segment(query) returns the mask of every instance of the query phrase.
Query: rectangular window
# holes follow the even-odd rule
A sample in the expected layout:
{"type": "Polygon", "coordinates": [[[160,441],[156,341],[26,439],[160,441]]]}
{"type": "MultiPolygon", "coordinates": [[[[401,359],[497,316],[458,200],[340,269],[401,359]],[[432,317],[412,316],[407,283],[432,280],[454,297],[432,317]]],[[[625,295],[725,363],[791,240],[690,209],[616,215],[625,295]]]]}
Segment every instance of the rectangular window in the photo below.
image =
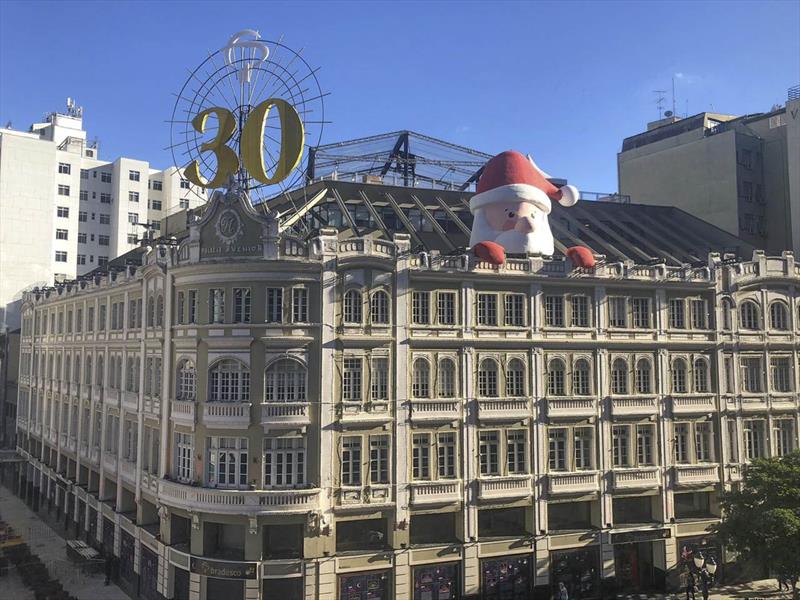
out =
{"type": "Polygon", "coordinates": [[[176,311],[176,321],[178,325],[184,324],[184,311],[185,293],[181,291],[177,292],[176,311]]]}
{"type": "Polygon", "coordinates": [[[89,177],[88,178],[89,171],[86,169],[81,169],[80,172],[80,178],[83,179],[88,179],[89,177]]]}
{"type": "Polygon", "coordinates": [[[291,437],[264,438],[264,486],[268,488],[279,488],[306,484],[306,459],[305,437],[293,436],[291,437]]]}
{"type": "Polygon", "coordinates": [[[389,362],[387,358],[372,358],[372,367],[370,380],[371,386],[371,399],[374,401],[384,401],[388,399],[389,362]]]}
{"type": "Polygon", "coordinates": [[[587,470],[592,469],[592,450],[593,428],[589,427],[576,427],[573,431],[574,438],[573,442],[574,446],[573,452],[574,456],[574,468],[577,470],[587,470]]]}
{"type": "Polygon", "coordinates": [[[129,170],[129,180],[134,181],[140,181],[140,172],[135,170],[129,170]]]}
{"type": "Polygon", "coordinates": [[[416,291],[412,293],[412,322],[415,324],[430,324],[430,293],[416,291]]]}
{"type": "Polygon", "coordinates": [[[342,438],[342,448],[341,483],[345,486],[361,486],[361,446],[362,438],[359,436],[349,436],[342,438]]]}
{"type": "Polygon", "coordinates": [[[650,328],[650,315],[651,311],[650,306],[650,299],[641,297],[637,298],[632,298],[632,306],[633,328],[646,329],[650,328]]]}
{"type": "Polygon", "coordinates": [[[106,328],[107,312],[107,308],[106,304],[101,304],[99,308],[98,319],[98,331],[104,331],[106,328]]]}
{"type": "Polygon", "coordinates": [[[752,460],[764,457],[764,443],[765,439],[764,420],[744,420],[744,437],[746,458],[752,460]]]}
{"type": "Polygon", "coordinates": [[[627,314],[626,297],[608,297],[608,309],[609,327],[616,328],[627,328],[627,314]]]}
{"type": "Polygon", "coordinates": [[[161,211],[162,209],[162,201],[160,200],[156,200],[152,199],[148,201],[149,206],[152,210],[156,210],[161,211]]]}
{"type": "Polygon", "coordinates": [[[792,419],[777,419],[773,421],[774,427],[774,434],[776,445],[776,456],[785,456],[791,453],[795,448],[794,423],[792,419]]]}
{"type": "Polygon", "coordinates": [[[179,199],[179,208],[184,209],[188,209],[189,207],[189,200],[186,198],[183,198],[179,199]]]}
{"type": "Polygon", "coordinates": [[[102,246],[109,246],[110,244],[110,236],[106,235],[98,235],[98,244],[102,246]]]}
{"type": "Polygon", "coordinates": [[[86,263],[86,255],[81,254],[77,254],[77,264],[80,265],[85,265],[86,263]]]}
{"type": "Polygon", "coordinates": [[[61,196],[70,196],[70,186],[66,185],[60,185],[62,184],[58,185],[58,195],[61,196]]]}
{"type": "Polygon", "coordinates": [[[567,429],[550,427],[548,432],[549,448],[549,471],[567,471],[567,429]]]}
{"type": "Polygon", "coordinates": [[[414,434],[412,438],[412,479],[417,480],[430,480],[430,436],[427,432],[421,434],[414,434]]]}
{"type": "Polygon", "coordinates": [[[507,472],[510,474],[522,474],[527,472],[526,461],[526,439],[525,430],[520,429],[506,431],[506,446],[507,472]]]}
{"type": "Polygon", "coordinates": [[[545,325],[551,327],[564,327],[564,300],[563,296],[545,296],[545,325]]]}
{"type": "Polygon", "coordinates": [[[112,174],[109,172],[101,172],[101,182],[107,183],[111,183],[112,179],[112,174]]]}
{"type": "Polygon", "coordinates": [[[110,215],[101,213],[99,216],[99,223],[102,224],[110,224],[110,215]]]}
{"type": "Polygon", "coordinates": [[[440,479],[449,479],[457,477],[456,456],[456,438],[455,433],[448,432],[438,434],[437,446],[438,456],[438,475],[440,479]]]}
{"type": "Polygon", "coordinates": [[[88,201],[88,191],[86,190],[79,190],[79,200],[82,201],[88,201]]]}
{"type": "Polygon", "coordinates": [[[189,290],[188,293],[187,320],[188,323],[193,324],[197,323],[197,290],[189,290]]]}
{"type": "Polygon", "coordinates": [[[674,423],[674,430],[675,462],[685,464],[690,462],[689,448],[690,438],[689,423],[674,423]]]}
{"type": "Polygon", "coordinates": [[[161,191],[163,188],[163,184],[161,180],[152,180],[152,189],[155,191],[161,191]]]}
{"type": "Polygon", "coordinates": [[[128,196],[129,202],[133,202],[138,203],[139,201],[139,192],[129,191],[128,196]]]}
{"type": "Polygon", "coordinates": [[[441,325],[451,325],[455,324],[455,316],[456,294],[453,292],[437,292],[437,322],[441,325]]]}
{"type": "Polygon", "coordinates": [[[87,243],[87,234],[85,233],[78,233],[77,238],[78,243],[83,244],[87,243]]]}
{"type": "Polygon", "coordinates": [[[66,263],[67,261],[67,252],[63,251],[55,251],[55,261],[58,262],[62,262],[66,263]]]}
{"type": "Polygon", "coordinates": [[[504,299],[505,305],[505,326],[512,326],[521,327],[525,325],[525,307],[524,296],[521,294],[507,294],[504,299]]]}
{"type": "Polygon", "coordinates": [[[209,290],[209,323],[224,323],[224,308],[225,290],[220,288],[213,288],[209,290]]]}
{"type": "Polygon", "coordinates": [[[64,229],[56,229],[56,239],[59,240],[67,240],[68,238],[68,230],[64,229]]]}
{"type": "Polygon", "coordinates": [[[707,329],[707,314],[706,301],[703,299],[691,299],[691,309],[692,329],[707,329]]]}
{"type": "Polygon", "coordinates": [[[654,425],[637,425],[637,460],[639,465],[645,466],[655,464],[654,457],[654,425]]]}
{"type": "Polygon", "coordinates": [[[496,294],[479,293],[477,296],[477,321],[478,325],[487,326],[497,326],[498,322],[497,306],[498,302],[498,298],[496,294]]]}
{"type": "Polygon", "coordinates": [[[266,310],[266,322],[271,323],[281,323],[283,320],[283,288],[266,288],[266,299],[267,303],[266,310]]]}
{"type": "Polygon", "coordinates": [[[68,163],[63,163],[59,162],[58,165],[58,173],[61,174],[67,174],[67,175],[71,174],[71,165],[68,163]]]}
{"type": "Polygon", "coordinates": [[[574,327],[589,327],[589,297],[577,295],[571,297],[571,325],[574,327]]]}
{"type": "Polygon", "coordinates": [[[342,390],[343,400],[348,401],[362,401],[362,358],[345,358],[343,362],[343,379],[342,390]]]}
{"type": "Polygon", "coordinates": [[[139,218],[138,213],[133,212],[129,212],[128,215],[128,223],[133,224],[138,224],[139,220],[139,218]]]}
{"type": "Polygon", "coordinates": [[[495,430],[490,431],[479,431],[479,438],[480,475],[500,475],[499,464],[499,432],[495,430]]]}
{"type": "Polygon", "coordinates": [[[138,239],[136,235],[137,234],[127,234],[127,243],[133,245],[137,244],[138,243],[138,239]]]}
{"type": "Polygon", "coordinates": [[[250,323],[251,319],[251,301],[250,288],[234,288],[234,322],[239,323],[250,323]]]}
{"type": "Polygon", "coordinates": [[[69,208],[67,207],[58,206],[57,209],[57,217],[62,218],[68,218],[69,216],[69,208]]]}
{"type": "Polygon", "coordinates": [[[761,366],[762,362],[760,357],[745,357],[741,359],[743,387],[745,392],[752,393],[762,393],[762,379],[761,374],[762,370],[761,366]]]}
{"type": "Polygon", "coordinates": [[[193,451],[193,435],[186,433],[175,433],[175,475],[177,480],[183,482],[188,482],[192,480],[193,451]]]}
{"type": "Polygon", "coordinates": [[[630,432],[630,427],[626,425],[612,426],[612,458],[614,467],[624,467],[629,466],[630,432]]]}
{"type": "MultiPolygon", "coordinates": [[[[79,211],[79,222],[87,222],[88,217],[88,213],[85,211],[79,211]]],[[[86,238],[85,234],[83,234],[84,236],[84,243],[86,238]]]]}
{"type": "Polygon", "coordinates": [[[772,390],[774,392],[783,393],[790,392],[792,388],[791,381],[791,372],[790,359],[787,357],[774,357],[770,359],[772,390]]]}
{"type": "Polygon", "coordinates": [[[713,458],[712,435],[711,422],[695,422],[695,458],[697,462],[712,462],[713,458]]]}
{"type": "Polygon", "coordinates": [[[109,193],[102,193],[101,191],[100,198],[100,202],[106,204],[111,204],[112,202],[111,194],[109,193]]]}
{"type": "Polygon", "coordinates": [[[675,329],[682,329],[686,328],[685,311],[685,300],[681,298],[679,299],[670,299],[669,304],[669,327],[675,329]]]}
{"type": "Polygon", "coordinates": [[[386,484],[390,482],[389,472],[389,437],[384,435],[378,436],[370,436],[369,440],[370,444],[370,484],[386,484]]]}
{"type": "Polygon", "coordinates": [[[292,321],[295,323],[308,323],[308,289],[297,287],[292,289],[292,321]]]}
{"type": "Polygon", "coordinates": [[[188,180],[184,179],[181,179],[180,184],[180,188],[183,189],[190,189],[190,185],[188,180]]]}
{"type": "Polygon", "coordinates": [[[222,437],[207,437],[208,452],[207,457],[207,481],[212,487],[227,488],[242,488],[248,486],[248,438],[222,437]]]}

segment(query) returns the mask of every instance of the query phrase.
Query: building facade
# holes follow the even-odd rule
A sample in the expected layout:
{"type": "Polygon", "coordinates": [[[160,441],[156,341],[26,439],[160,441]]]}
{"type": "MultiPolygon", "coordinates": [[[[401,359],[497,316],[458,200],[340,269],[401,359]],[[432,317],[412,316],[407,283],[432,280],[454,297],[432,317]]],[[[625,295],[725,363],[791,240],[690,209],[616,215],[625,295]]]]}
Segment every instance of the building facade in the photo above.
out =
{"type": "Polygon", "coordinates": [[[70,102],[65,113],[55,112],[48,114],[45,122],[33,124],[27,132],[8,128],[0,129],[0,287],[0,324],[13,329],[19,326],[18,301],[23,291],[32,287],[52,285],[54,281],[68,280],[84,274],[137,246],[145,231],[139,224],[147,224],[156,229],[165,216],[182,208],[193,208],[205,202],[204,194],[181,177],[175,167],[157,171],[146,161],[121,157],[112,162],[100,160],[98,143],[89,141],[83,126],[83,111],[70,102]]]}
{"type": "MultiPolygon", "coordinates": [[[[301,216],[262,215],[237,193],[217,194],[177,244],[164,239],[129,255],[110,271],[23,298],[17,448],[26,461],[17,474],[20,492],[36,509],[55,511],[75,534],[119,557],[122,584],[143,597],[203,600],[216,598],[354,600],[549,597],[562,581],[573,598],[599,598],[605,591],[675,588],[682,547],[699,546],[722,563],[731,562],[709,532],[720,516],[719,494],[737,483],[750,459],[786,454],[799,446],[800,268],[790,251],[778,257],[708,254],[702,263],[680,264],[680,248],[664,243],[664,258],[649,263],[605,257],[592,271],[576,270],[563,256],[510,258],[502,267],[489,267],[464,251],[438,252],[431,241],[468,226],[467,193],[324,182],[301,191],[314,215],[329,224],[301,237],[293,227],[301,216]],[[401,232],[380,236],[394,214],[401,232]]],[[[615,239],[607,216],[630,210],[638,222],[678,223],[669,209],[598,204],[589,209],[594,229],[561,221],[556,233],[605,239],[608,249],[640,246],[632,237],[615,239]]],[[[714,244],[717,229],[686,217],[680,241],[714,244]]]]}
{"type": "Polygon", "coordinates": [[[626,138],[618,155],[619,192],[631,196],[634,202],[651,205],[676,206],[725,230],[772,254],[780,254],[785,248],[800,253],[800,87],[789,89],[787,102],[767,112],[738,117],[705,112],[682,119],[674,117],[650,124],[648,131],[626,138]]]}

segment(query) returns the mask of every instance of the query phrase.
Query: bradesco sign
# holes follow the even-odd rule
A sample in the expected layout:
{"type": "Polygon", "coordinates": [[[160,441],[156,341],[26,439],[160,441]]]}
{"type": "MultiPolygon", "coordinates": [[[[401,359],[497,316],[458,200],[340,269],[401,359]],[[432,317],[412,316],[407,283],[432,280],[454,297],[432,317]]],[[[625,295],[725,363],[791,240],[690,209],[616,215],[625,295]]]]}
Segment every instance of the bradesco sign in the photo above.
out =
{"type": "Polygon", "coordinates": [[[251,562],[238,562],[218,561],[192,557],[190,563],[190,569],[192,573],[203,575],[207,577],[227,579],[257,579],[257,563],[251,562]]]}

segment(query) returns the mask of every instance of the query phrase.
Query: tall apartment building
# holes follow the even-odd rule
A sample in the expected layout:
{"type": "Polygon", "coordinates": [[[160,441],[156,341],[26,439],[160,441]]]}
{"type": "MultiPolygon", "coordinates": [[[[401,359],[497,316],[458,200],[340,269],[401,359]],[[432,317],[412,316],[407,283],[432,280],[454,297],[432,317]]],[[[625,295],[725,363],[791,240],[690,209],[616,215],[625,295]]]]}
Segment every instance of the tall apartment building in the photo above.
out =
{"type": "Polygon", "coordinates": [[[702,113],[683,119],[672,117],[649,124],[647,131],[624,139],[618,158],[619,191],[630,196],[634,202],[651,205],[676,206],[725,230],[772,254],[779,254],[786,249],[800,253],[800,86],[789,90],[787,103],[768,112],[737,117],[712,113],[702,113]]]}
{"type": "Polygon", "coordinates": [[[600,258],[593,271],[576,270],[564,256],[511,258],[501,268],[482,263],[464,250],[470,227],[469,192],[387,186],[376,176],[365,183],[321,180],[276,200],[270,213],[255,211],[241,195],[217,193],[177,243],[138,249],[91,278],[24,296],[18,418],[19,492],[37,510],[55,511],[74,534],[119,557],[121,584],[147,598],[186,600],[410,600],[550,598],[562,581],[574,598],[599,598],[603,590],[656,590],[676,586],[682,548],[692,547],[717,558],[723,578],[731,560],[710,531],[720,517],[719,493],[737,483],[750,460],[787,453],[799,446],[800,269],[790,251],[774,258],[678,209],[595,202],[552,211],[556,248],[583,242],[600,258]]]}
{"type": "Polygon", "coordinates": [[[134,248],[145,232],[137,223],[146,223],[158,228],[163,217],[181,208],[195,207],[204,201],[174,167],[162,171],[151,168],[147,161],[122,157],[112,162],[100,160],[98,144],[88,141],[83,125],[83,111],[69,102],[66,113],[54,112],[46,116],[45,122],[33,124],[27,132],[0,128],[0,324],[12,328],[19,327],[18,302],[22,292],[35,286],[50,286],[56,281],[73,279],[134,248]]]}

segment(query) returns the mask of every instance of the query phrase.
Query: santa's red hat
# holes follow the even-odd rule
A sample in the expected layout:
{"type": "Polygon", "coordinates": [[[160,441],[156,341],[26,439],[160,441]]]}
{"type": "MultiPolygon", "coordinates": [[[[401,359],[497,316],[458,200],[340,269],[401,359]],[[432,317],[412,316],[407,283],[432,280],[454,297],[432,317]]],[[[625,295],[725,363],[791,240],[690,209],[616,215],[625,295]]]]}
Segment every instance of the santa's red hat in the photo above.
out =
{"type": "Polygon", "coordinates": [[[573,206],[578,200],[579,192],[574,186],[566,185],[559,188],[552,184],[530,158],[516,151],[508,150],[497,155],[489,160],[486,164],[476,186],[476,194],[470,199],[470,210],[473,214],[478,209],[490,204],[512,200],[529,202],[535,205],[547,214],[551,212],[551,201],[556,201],[565,206],[573,206]]]}

